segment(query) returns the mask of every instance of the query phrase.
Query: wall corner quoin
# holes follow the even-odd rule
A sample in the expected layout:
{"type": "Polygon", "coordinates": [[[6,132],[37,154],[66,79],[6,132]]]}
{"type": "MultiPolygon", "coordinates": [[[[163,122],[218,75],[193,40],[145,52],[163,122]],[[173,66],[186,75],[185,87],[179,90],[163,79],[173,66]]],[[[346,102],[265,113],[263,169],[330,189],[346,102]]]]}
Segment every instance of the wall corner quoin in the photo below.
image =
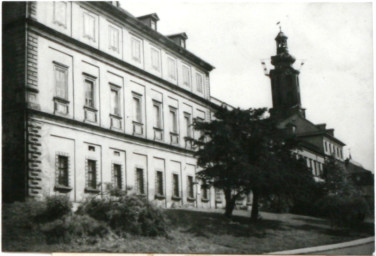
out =
{"type": "Polygon", "coordinates": [[[42,181],[41,158],[41,135],[42,123],[29,119],[27,121],[27,165],[26,167],[27,171],[27,197],[36,198],[41,197],[42,189],[42,181]]]}

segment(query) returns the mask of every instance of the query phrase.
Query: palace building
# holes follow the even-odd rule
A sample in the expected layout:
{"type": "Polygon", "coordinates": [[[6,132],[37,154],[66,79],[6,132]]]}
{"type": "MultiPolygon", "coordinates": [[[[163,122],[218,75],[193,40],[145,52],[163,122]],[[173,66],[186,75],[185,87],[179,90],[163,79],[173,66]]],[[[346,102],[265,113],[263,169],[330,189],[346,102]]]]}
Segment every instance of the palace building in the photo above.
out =
{"type": "Polygon", "coordinates": [[[7,202],[58,194],[68,195],[72,201],[78,202],[89,196],[95,195],[113,187],[132,193],[143,195],[163,207],[182,206],[215,207],[215,188],[206,188],[195,176],[198,170],[190,138],[198,138],[199,134],[190,125],[194,119],[210,120],[213,111],[221,102],[211,98],[209,76],[213,66],[187,50],[187,35],[183,33],[166,36],[158,32],[159,17],[155,13],[137,18],[119,7],[118,2],[3,2],[3,201],[7,202]]]}
{"type": "Polygon", "coordinates": [[[316,180],[321,180],[321,176],[323,171],[323,165],[327,156],[332,156],[341,163],[344,161],[343,150],[344,143],[334,136],[334,129],[327,129],[325,124],[314,124],[306,118],[305,111],[301,103],[299,77],[300,72],[292,66],[295,62],[295,58],[289,54],[287,42],[287,37],[281,30],[275,39],[276,41],[277,54],[271,57],[271,64],[275,67],[267,73],[271,80],[272,98],[273,107],[270,112],[272,117],[278,120],[279,127],[286,129],[297,136],[300,144],[300,148],[296,150],[297,158],[302,157],[306,160],[307,166],[311,169],[316,180]]]}

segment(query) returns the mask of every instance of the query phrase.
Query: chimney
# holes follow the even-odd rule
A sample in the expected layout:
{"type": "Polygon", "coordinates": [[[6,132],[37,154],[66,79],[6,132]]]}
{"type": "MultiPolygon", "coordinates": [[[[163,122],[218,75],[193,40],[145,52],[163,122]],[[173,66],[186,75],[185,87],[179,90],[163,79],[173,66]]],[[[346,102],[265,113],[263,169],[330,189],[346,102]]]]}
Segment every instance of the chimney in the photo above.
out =
{"type": "Polygon", "coordinates": [[[166,36],[170,39],[183,48],[186,48],[186,41],[188,38],[185,32],[182,33],[166,36]]]}
{"type": "Polygon", "coordinates": [[[147,26],[156,31],[157,31],[157,21],[159,21],[159,18],[157,14],[156,13],[152,13],[152,14],[145,15],[143,16],[137,17],[137,19],[147,26]]]}

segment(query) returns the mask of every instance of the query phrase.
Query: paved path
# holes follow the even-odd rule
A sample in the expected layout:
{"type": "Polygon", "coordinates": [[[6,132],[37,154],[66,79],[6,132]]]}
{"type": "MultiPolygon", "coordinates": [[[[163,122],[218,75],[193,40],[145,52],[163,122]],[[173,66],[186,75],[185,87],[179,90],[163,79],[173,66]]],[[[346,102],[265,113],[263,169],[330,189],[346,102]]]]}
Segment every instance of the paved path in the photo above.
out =
{"type": "Polygon", "coordinates": [[[325,254],[346,255],[372,255],[375,250],[375,246],[374,242],[373,242],[365,244],[351,247],[323,251],[315,253],[313,254],[321,255],[325,254]]]}

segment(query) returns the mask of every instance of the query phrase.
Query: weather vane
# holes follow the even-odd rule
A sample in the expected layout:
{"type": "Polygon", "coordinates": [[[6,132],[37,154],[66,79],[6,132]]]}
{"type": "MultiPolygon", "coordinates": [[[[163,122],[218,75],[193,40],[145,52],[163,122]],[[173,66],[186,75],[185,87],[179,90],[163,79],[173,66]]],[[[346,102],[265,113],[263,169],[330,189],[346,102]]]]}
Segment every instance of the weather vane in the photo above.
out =
{"type": "Polygon", "coordinates": [[[280,33],[281,31],[281,22],[279,21],[275,24],[278,25],[279,25],[280,33]]]}

